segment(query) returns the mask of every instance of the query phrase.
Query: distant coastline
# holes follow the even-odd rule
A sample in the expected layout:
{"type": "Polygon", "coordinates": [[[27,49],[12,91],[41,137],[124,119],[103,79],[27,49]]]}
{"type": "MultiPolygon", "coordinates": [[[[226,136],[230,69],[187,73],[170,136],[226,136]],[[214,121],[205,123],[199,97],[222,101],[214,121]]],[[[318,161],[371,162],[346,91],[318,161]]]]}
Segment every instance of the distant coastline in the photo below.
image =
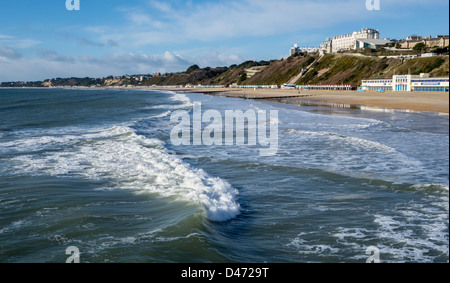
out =
{"type": "Polygon", "coordinates": [[[344,108],[388,112],[392,111],[411,112],[432,112],[445,115],[449,115],[449,94],[446,92],[439,93],[433,92],[389,92],[379,93],[371,91],[362,92],[348,91],[323,91],[315,90],[303,91],[288,89],[242,89],[210,87],[212,88],[198,87],[189,88],[183,87],[144,87],[135,86],[131,87],[54,87],[50,88],[44,87],[20,88],[0,87],[0,89],[72,89],[104,89],[141,90],[163,90],[181,92],[203,93],[209,95],[214,95],[245,99],[263,99],[281,102],[281,103],[296,104],[304,106],[319,106],[339,108],[344,108]]]}
{"type": "Polygon", "coordinates": [[[41,89],[45,88],[56,89],[124,89],[167,90],[187,92],[193,92],[247,99],[265,99],[310,106],[321,106],[378,111],[416,111],[449,114],[449,99],[448,92],[430,92],[426,91],[414,92],[391,91],[377,92],[370,90],[362,92],[343,90],[348,88],[355,90],[362,84],[362,80],[370,78],[374,79],[391,78],[396,74],[414,74],[429,73],[431,77],[448,76],[449,56],[426,58],[417,58],[405,61],[399,59],[353,56],[356,54],[346,54],[318,56],[302,55],[298,54],[287,59],[268,61],[248,61],[241,64],[228,67],[212,68],[200,68],[196,65],[190,67],[184,72],[167,74],[111,76],[103,78],[60,78],[36,82],[26,82],[4,83],[0,85],[7,88],[11,86],[17,89],[25,87],[41,89]],[[341,90],[308,90],[290,89],[289,86],[339,86],[329,88],[341,90]],[[283,84],[289,88],[282,88],[283,84]]]}

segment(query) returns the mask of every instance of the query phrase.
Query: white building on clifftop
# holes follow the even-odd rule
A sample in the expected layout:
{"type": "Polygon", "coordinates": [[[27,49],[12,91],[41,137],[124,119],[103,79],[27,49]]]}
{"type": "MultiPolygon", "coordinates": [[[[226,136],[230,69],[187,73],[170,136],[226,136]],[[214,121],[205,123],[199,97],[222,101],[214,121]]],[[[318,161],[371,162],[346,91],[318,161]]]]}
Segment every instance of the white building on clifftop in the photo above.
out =
{"type": "Polygon", "coordinates": [[[332,53],[337,53],[341,51],[354,50],[358,50],[357,41],[358,39],[363,40],[379,40],[379,30],[364,28],[359,31],[356,31],[351,34],[336,36],[332,39],[332,53]]]}
{"type": "Polygon", "coordinates": [[[294,55],[298,53],[315,53],[319,52],[319,47],[299,47],[298,44],[295,44],[294,46],[290,48],[290,56],[294,55]]]}

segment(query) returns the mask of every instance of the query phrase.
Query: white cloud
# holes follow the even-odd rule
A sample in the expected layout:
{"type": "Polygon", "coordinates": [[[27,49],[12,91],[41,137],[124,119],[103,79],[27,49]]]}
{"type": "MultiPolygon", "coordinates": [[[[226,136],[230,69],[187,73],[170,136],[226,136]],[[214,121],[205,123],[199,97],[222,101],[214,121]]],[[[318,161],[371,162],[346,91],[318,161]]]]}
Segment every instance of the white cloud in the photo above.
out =
{"type": "Polygon", "coordinates": [[[105,45],[105,44],[97,42],[94,41],[84,37],[77,37],[76,39],[80,45],[90,46],[99,47],[104,47],[105,45]]]}
{"type": "Polygon", "coordinates": [[[41,43],[42,42],[32,39],[22,39],[11,36],[5,35],[1,35],[0,33],[0,46],[14,46],[14,48],[23,49],[34,47],[41,43]]]}
{"type": "Polygon", "coordinates": [[[150,1],[150,6],[155,9],[161,12],[168,13],[173,11],[172,8],[171,4],[167,2],[159,1],[150,1]]]}
{"type": "MultiPolygon", "coordinates": [[[[104,40],[114,40],[123,41],[134,47],[181,43],[190,41],[213,42],[219,40],[257,36],[265,36],[285,34],[295,31],[321,28],[331,26],[342,22],[370,17],[365,7],[365,0],[324,1],[270,0],[231,0],[227,1],[219,1],[203,2],[195,4],[189,1],[172,5],[166,2],[158,1],[150,1],[150,6],[133,9],[121,10],[125,18],[129,19],[130,24],[126,26],[97,29],[98,35],[104,40]]],[[[95,32],[95,27],[90,30],[95,32]]]]}
{"type": "MultiPolygon", "coordinates": [[[[116,9],[122,16],[113,25],[85,26],[77,26],[78,33],[69,39],[82,45],[84,50],[91,50],[97,54],[101,52],[119,52],[102,56],[69,56],[50,50],[35,50],[35,58],[24,56],[21,49],[41,47],[41,42],[28,38],[21,38],[0,34],[0,80],[25,80],[67,76],[94,76],[119,75],[127,73],[169,72],[183,70],[191,64],[197,64],[203,67],[227,66],[247,60],[235,54],[243,54],[242,50],[225,50],[219,45],[239,47],[239,40],[244,39],[248,41],[255,37],[286,36],[297,35],[305,31],[306,36],[316,30],[322,32],[328,28],[342,23],[370,21],[381,14],[366,10],[366,0],[341,0],[337,1],[323,0],[263,0],[177,1],[147,0],[139,2],[140,6],[116,9]],[[103,51],[95,47],[116,47],[111,51],[103,51]],[[200,48],[204,44],[210,46],[214,43],[218,47],[200,48]],[[193,48],[187,51],[173,52],[183,48],[193,48]],[[161,54],[151,56],[146,54],[154,51],[161,54]],[[162,52],[170,49],[172,52],[162,52]]],[[[428,1],[418,0],[405,1],[395,0],[381,0],[381,7],[384,17],[396,17],[400,15],[390,15],[389,11],[408,10],[406,5],[414,4],[425,8],[431,5],[442,5],[448,8],[448,0],[432,0],[428,1]]],[[[324,34],[320,37],[333,36],[333,34],[324,34]]],[[[244,54],[251,54],[247,49],[244,54]]]]}
{"type": "Polygon", "coordinates": [[[238,55],[232,54],[225,54],[219,53],[215,51],[211,51],[209,52],[205,51],[202,55],[199,56],[187,57],[188,58],[190,62],[194,62],[200,66],[203,67],[218,67],[229,66],[233,64],[239,64],[247,60],[238,55]]]}
{"type": "MultiPolygon", "coordinates": [[[[112,74],[166,72],[185,70],[189,65],[198,64],[203,67],[227,66],[244,61],[236,52],[213,48],[194,52],[177,54],[169,52],[151,56],[145,54],[154,46],[174,45],[163,49],[176,50],[188,43],[200,50],[198,42],[221,42],[239,38],[285,34],[301,29],[318,28],[331,25],[351,18],[362,17],[359,13],[365,10],[365,3],[361,0],[328,1],[264,0],[244,0],[210,1],[199,3],[192,1],[176,1],[176,5],[172,3],[159,0],[148,0],[145,5],[139,7],[116,9],[124,15],[122,21],[118,20],[115,26],[91,26],[83,28],[83,33],[75,37],[78,43],[88,47],[104,47],[120,46],[114,49],[120,53],[94,57],[84,56],[65,56],[53,51],[45,50],[37,50],[38,58],[16,57],[14,64],[0,64],[0,80],[7,78],[14,80],[44,79],[59,76],[104,76],[112,74]]],[[[1,36],[0,41],[11,43],[14,39],[21,47],[37,45],[36,42],[1,36]]],[[[13,54],[9,49],[9,58],[13,54]]],[[[17,46],[11,44],[5,46],[17,46]]]]}
{"type": "Polygon", "coordinates": [[[137,74],[144,74],[156,72],[175,72],[186,69],[195,63],[204,66],[223,66],[235,63],[242,62],[238,56],[221,54],[213,52],[204,56],[192,57],[185,57],[168,51],[158,55],[151,55],[133,53],[119,54],[110,54],[102,57],[80,56],[70,56],[62,55],[52,50],[37,50],[37,57],[31,58],[17,55],[13,49],[0,49],[0,82],[11,81],[28,81],[41,80],[59,77],[102,77],[112,75],[137,74]]]}
{"type": "Polygon", "coordinates": [[[8,47],[4,47],[0,46],[0,58],[4,60],[3,61],[18,59],[22,57],[22,54],[21,54],[12,48],[8,47]]]}
{"type": "Polygon", "coordinates": [[[155,20],[149,15],[145,13],[141,12],[143,11],[131,10],[133,11],[128,11],[126,12],[126,16],[131,23],[132,26],[142,26],[147,27],[151,26],[153,28],[162,28],[165,26],[162,22],[155,20]]]}
{"type": "Polygon", "coordinates": [[[149,16],[142,13],[134,13],[130,14],[130,20],[134,23],[135,23],[139,25],[148,24],[152,24],[152,21],[150,17],[149,16]]]}
{"type": "Polygon", "coordinates": [[[75,63],[75,61],[74,57],[70,56],[64,56],[57,53],[56,51],[52,50],[50,50],[40,49],[36,51],[37,57],[38,58],[45,60],[49,62],[58,62],[71,63],[75,63]]]}

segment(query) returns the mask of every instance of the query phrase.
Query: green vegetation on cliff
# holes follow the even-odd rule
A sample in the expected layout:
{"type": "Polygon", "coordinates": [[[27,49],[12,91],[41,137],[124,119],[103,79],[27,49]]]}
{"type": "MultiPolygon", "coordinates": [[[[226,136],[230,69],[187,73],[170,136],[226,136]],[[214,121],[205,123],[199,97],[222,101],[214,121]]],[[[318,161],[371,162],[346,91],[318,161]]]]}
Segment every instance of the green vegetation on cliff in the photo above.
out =
{"type": "Polygon", "coordinates": [[[209,84],[213,78],[217,77],[229,69],[225,67],[213,68],[208,67],[203,69],[197,68],[198,66],[194,65],[188,69],[188,72],[174,73],[161,76],[152,77],[141,84],[145,86],[160,85],[185,85],[189,84],[193,85],[202,84],[209,84]]]}
{"type": "Polygon", "coordinates": [[[358,84],[363,79],[375,76],[383,77],[385,71],[396,59],[382,59],[370,57],[363,57],[348,55],[325,55],[324,57],[312,66],[311,70],[300,79],[296,84],[358,84]]]}
{"type": "Polygon", "coordinates": [[[449,76],[449,57],[416,58],[411,60],[373,57],[368,57],[345,55],[326,55],[313,65],[309,72],[296,83],[300,85],[315,84],[360,84],[362,79],[373,79],[390,78],[395,74],[408,74],[417,75],[421,73],[430,73],[431,76],[449,76]]]}
{"type": "Polygon", "coordinates": [[[303,56],[299,57],[290,57],[285,60],[276,61],[271,64],[265,69],[262,72],[258,73],[252,78],[247,80],[245,84],[256,85],[279,85],[287,83],[291,79],[300,73],[313,62],[315,61],[315,57],[309,56],[303,56]]]}
{"type": "Polygon", "coordinates": [[[390,78],[395,74],[410,74],[417,75],[421,73],[430,73],[431,76],[449,76],[449,57],[437,57],[408,59],[384,58],[369,56],[347,55],[339,55],[329,54],[324,56],[315,62],[319,55],[311,56],[309,55],[292,57],[282,60],[275,60],[268,63],[262,70],[251,77],[245,76],[246,70],[252,65],[242,66],[237,66],[229,69],[217,77],[209,81],[212,84],[229,85],[235,83],[242,85],[281,85],[287,83],[292,79],[299,75],[304,71],[308,71],[294,83],[299,85],[318,84],[344,84],[359,85],[363,79],[373,79],[390,78]],[[306,70],[310,65],[310,70],[306,70]]]}
{"type": "Polygon", "coordinates": [[[395,74],[408,74],[417,75],[421,73],[430,73],[431,77],[449,76],[449,56],[408,59],[404,59],[370,56],[366,56],[359,54],[352,54],[340,55],[328,54],[321,57],[301,54],[283,60],[263,61],[247,61],[239,65],[233,65],[228,67],[202,68],[196,65],[191,66],[184,72],[164,74],[160,76],[142,76],[138,75],[134,76],[110,77],[98,79],[88,78],[58,78],[41,82],[18,82],[0,83],[1,87],[33,87],[66,86],[86,87],[97,86],[126,86],[131,85],[144,86],[200,85],[230,85],[234,84],[245,85],[280,85],[291,82],[300,85],[323,84],[346,84],[359,85],[363,79],[373,79],[390,78],[395,74]]]}

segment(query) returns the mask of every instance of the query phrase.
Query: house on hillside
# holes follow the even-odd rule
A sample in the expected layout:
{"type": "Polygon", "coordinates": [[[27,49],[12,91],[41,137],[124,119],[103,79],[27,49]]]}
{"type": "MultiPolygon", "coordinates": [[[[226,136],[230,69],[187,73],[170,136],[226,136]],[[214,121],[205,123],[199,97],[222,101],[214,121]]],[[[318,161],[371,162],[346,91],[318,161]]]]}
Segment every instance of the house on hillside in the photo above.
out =
{"type": "Polygon", "coordinates": [[[401,48],[406,49],[410,49],[414,48],[417,44],[422,43],[423,43],[428,47],[432,48],[437,47],[441,48],[449,46],[450,41],[448,35],[437,35],[439,36],[432,38],[434,37],[411,36],[399,42],[401,44],[401,48]]]}

